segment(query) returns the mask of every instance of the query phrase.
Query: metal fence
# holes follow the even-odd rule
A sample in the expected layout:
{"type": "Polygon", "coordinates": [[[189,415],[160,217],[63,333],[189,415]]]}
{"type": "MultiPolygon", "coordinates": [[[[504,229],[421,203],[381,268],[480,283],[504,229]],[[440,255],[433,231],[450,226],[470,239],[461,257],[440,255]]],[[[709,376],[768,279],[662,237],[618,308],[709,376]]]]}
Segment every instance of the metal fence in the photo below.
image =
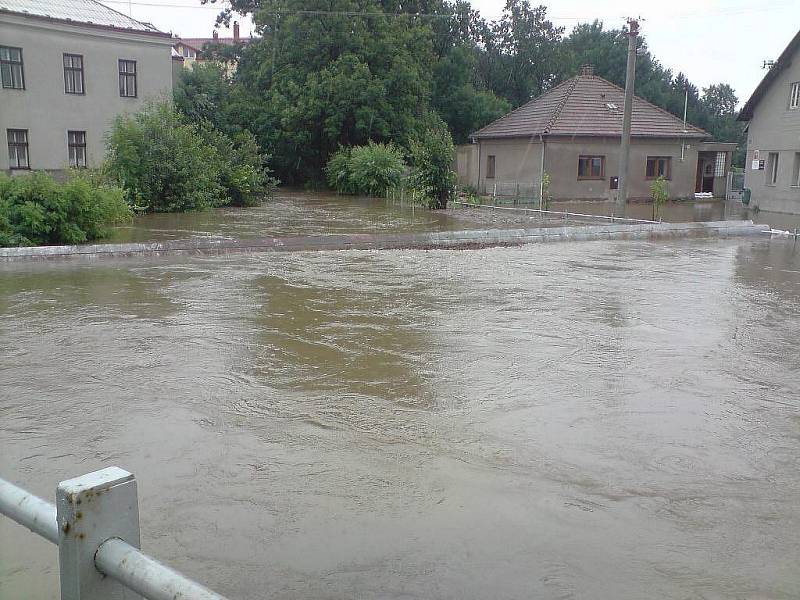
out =
{"type": "Polygon", "coordinates": [[[742,172],[729,171],[727,175],[726,196],[726,200],[741,200],[743,196],[745,174],[742,172]]]}
{"type": "Polygon", "coordinates": [[[61,600],[116,600],[136,598],[130,591],[150,600],[226,600],[221,596],[153,559],[140,550],[137,484],[133,474],[117,467],[111,467],[62,482],[57,486],[55,506],[0,478],[0,512],[58,546],[59,554],[61,600]]]}

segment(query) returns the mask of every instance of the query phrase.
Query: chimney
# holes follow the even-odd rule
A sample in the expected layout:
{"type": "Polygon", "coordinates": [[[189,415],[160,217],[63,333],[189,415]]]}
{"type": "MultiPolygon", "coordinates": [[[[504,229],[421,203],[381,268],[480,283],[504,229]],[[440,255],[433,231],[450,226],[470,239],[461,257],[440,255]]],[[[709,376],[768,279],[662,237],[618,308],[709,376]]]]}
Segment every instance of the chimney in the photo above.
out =
{"type": "Polygon", "coordinates": [[[218,34],[217,30],[214,30],[212,34],[213,39],[216,40],[218,39],[218,34]]]}
{"type": "Polygon", "coordinates": [[[579,73],[583,76],[593,76],[594,74],[594,66],[591,64],[585,64],[581,66],[581,73],[579,73]]]}
{"type": "Polygon", "coordinates": [[[240,37],[239,21],[234,21],[233,26],[233,38],[234,42],[238,42],[240,37]]]}

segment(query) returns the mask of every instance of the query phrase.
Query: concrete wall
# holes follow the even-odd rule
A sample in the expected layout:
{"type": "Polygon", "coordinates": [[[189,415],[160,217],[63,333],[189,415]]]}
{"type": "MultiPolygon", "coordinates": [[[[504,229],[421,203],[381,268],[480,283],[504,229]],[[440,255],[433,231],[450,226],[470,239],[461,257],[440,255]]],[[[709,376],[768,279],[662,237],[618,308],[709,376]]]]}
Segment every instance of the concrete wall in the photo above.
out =
{"type": "Polygon", "coordinates": [[[745,187],[752,189],[752,204],[764,210],[796,214],[800,214],[800,187],[793,186],[793,173],[795,165],[795,154],[800,152],[800,108],[789,110],[790,83],[800,81],[800,50],[794,56],[792,62],[779,74],[755,108],[753,117],[749,124],[745,168],[745,187]],[[770,152],[778,152],[778,177],[775,186],[768,184],[768,156],[770,152]],[[765,170],[752,170],[752,164],[757,150],[759,158],[765,161],[765,170]]]}
{"type": "Polygon", "coordinates": [[[32,169],[63,170],[68,164],[67,130],[87,131],[87,166],[96,166],[103,160],[105,153],[103,138],[114,116],[120,113],[138,111],[148,99],[171,98],[172,73],[171,40],[168,36],[116,31],[104,28],[60,23],[44,19],[0,13],[0,44],[23,48],[25,90],[0,88],[0,171],[8,171],[9,165],[6,129],[28,129],[30,165],[32,169]],[[64,90],[63,53],[81,54],[84,58],[85,95],[66,94],[64,90]],[[119,96],[118,59],[137,60],[137,98],[124,98],[119,96]]]}
{"type": "Polygon", "coordinates": [[[464,144],[456,147],[456,158],[454,168],[457,175],[457,181],[459,185],[468,185],[477,188],[478,184],[478,144],[464,144]]]}
{"type": "MultiPolygon", "coordinates": [[[[619,138],[545,138],[545,172],[550,175],[550,195],[557,200],[598,200],[615,199],[616,191],[610,189],[610,177],[618,176],[619,154],[619,138]],[[605,156],[605,172],[603,179],[591,180],[579,180],[577,175],[578,169],[578,158],[582,155],[596,155],[605,156]]],[[[490,194],[495,183],[500,187],[511,187],[511,183],[518,182],[525,186],[533,186],[538,195],[542,145],[538,140],[518,139],[503,140],[484,140],[477,144],[480,164],[479,190],[490,194]],[[496,178],[486,178],[487,159],[490,155],[495,155],[496,178]]],[[[629,199],[650,199],[650,181],[646,177],[647,156],[671,156],[671,178],[669,182],[669,191],[672,198],[692,197],[695,191],[699,141],[689,140],[684,149],[684,160],[681,162],[681,140],[648,140],[634,139],[631,145],[629,181],[629,199]]]]}

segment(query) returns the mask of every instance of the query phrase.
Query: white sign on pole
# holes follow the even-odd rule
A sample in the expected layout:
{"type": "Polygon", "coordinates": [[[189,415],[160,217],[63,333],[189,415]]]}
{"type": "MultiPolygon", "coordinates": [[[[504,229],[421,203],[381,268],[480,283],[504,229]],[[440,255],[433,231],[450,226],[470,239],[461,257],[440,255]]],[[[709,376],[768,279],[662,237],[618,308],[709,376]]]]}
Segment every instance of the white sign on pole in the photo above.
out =
{"type": "Polygon", "coordinates": [[[752,162],[751,166],[752,170],[759,170],[759,162],[761,162],[757,159],[754,159],[752,162]]]}

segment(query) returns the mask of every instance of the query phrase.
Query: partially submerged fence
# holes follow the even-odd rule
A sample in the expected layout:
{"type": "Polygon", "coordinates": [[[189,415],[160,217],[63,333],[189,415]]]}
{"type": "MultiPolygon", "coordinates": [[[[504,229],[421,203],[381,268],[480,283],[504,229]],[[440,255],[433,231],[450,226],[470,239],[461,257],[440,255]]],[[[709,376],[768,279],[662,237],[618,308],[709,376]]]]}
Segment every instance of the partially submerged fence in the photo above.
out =
{"type": "Polygon", "coordinates": [[[117,600],[132,598],[131,591],[149,600],[226,600],[222,596],[189,579],[140,551],[139,517],[136,480],[132,474],[117,467],[111,467],[59,483],[57,489],[55,506],[0,478],[0,512],[58,546],[59,554],[61,600],[117,600]]]}

